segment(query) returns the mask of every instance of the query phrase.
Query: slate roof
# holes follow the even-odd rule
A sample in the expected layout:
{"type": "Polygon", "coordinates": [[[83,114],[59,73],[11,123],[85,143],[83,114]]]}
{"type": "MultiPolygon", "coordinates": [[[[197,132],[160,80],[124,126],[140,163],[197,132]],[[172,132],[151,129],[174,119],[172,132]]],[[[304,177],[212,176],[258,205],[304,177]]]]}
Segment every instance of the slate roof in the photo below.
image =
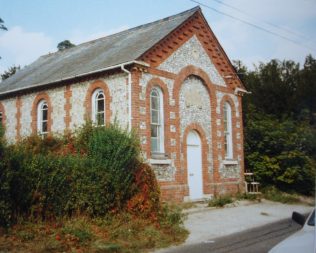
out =
{"type": "Polygon", "coordinates": [[[11,77],[0,83],[0,95],[11,93],[17,91],[39,86],[46,85],[90,72],[96,72],[105,68],[135,60],[151,48],[157,43],[173,31],[196,12],[200,10],[200,7],[196,7],[186,11],[160,20],[130,29],[108,36],[78,45],[72,48],[42,56],[32,63],[21,70],[11,77]]]}

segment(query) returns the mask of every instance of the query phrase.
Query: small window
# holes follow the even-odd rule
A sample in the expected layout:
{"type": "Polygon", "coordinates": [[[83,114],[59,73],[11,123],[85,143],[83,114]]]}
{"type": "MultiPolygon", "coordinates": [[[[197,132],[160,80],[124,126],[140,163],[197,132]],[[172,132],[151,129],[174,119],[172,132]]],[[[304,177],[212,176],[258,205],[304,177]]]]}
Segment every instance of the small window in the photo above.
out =
{"type": "Polygon", "coordinates": [[[105,98],[103,90],[99,89],[98,89],[94,91],[92,99],[92,122],[96,124],[97,125],[101,126],[105,125],[105,98]]]}
{"type": "Polygon", "coordinates": [[[163,98],[161,90],[158,88],[153,88],[150,94],[150,103],[151,125],[151,149],[152,153],[164,153],[164,137],[163,128],[164,124],[163,119],[163,98]]]}
{"type": "Polygon", "coordinates": [[[37,115],[37,129],[39,134],[42,135],[46,135],[48,132],[48,106],[46,101],[45,100],[41,100],[38,104],[37,115]]]}
{"type": "Polygon", "coordinates": [[[227,101],[224,105],[224,142],[225,154],[225,158],[232,159],[233,157],[233,152],[232,133],[232,116],[231,107],[229,103],[227,101]]]}

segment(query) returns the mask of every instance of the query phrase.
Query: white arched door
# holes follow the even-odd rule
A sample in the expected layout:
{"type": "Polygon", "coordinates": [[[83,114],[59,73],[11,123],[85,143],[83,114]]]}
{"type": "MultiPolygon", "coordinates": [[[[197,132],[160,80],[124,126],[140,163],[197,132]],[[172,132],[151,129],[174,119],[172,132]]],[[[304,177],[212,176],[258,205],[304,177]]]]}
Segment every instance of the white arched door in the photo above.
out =
{"type": "Polygon", "coordinates": [[[203,192],[202,169],[202,155],[201,140],[197,132],[195,131],[190,131],[190,132],[187,137],[187,164],[188,176],[189,194],[190,200],[201,199],[203,196],[203,192]]]}

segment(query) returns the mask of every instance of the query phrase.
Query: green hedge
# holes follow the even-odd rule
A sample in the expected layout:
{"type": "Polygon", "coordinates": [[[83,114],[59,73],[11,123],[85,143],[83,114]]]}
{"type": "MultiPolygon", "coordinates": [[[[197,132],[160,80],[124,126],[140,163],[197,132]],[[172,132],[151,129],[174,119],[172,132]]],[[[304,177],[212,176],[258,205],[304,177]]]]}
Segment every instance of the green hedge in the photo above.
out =
{"type": "MultiPolygon", "coordinates": [[[[18,218],[47,220],[59,217],[81,214],[92,216],[102,216],[125,207],[128,201],[140,191],[137,187],[135,176],[142,167],[140,160],[140,150],[139,139],[134,133],[123,130],[115,124],[104,127],[94,127],[88,123],[73,136],[69,135],[63,138],[49,137],[42,139],[37,136],[30,137],[13,146],[6,146],[2,138],[0,144],[1,165],[0,184],[0,226],[8,226],[15,222],[18,218]]],[[[158,191],[154,187],[152,191],[158,191]]]]}

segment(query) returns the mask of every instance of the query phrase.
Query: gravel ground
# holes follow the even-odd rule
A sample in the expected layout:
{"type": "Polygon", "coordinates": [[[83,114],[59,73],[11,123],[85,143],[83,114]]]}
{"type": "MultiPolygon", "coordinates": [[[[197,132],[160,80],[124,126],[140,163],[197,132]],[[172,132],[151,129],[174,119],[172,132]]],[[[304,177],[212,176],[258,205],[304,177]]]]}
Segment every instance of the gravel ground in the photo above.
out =
{"type": "MultiPolygon", "coordinates": [[[[302,204],[285,204],[263,200],[260,202],[242,201],[238,201],[223,208],[208,208],[205,203],[197,206],[197,207],[189,209],[185,211],[188,215],[184,225],[189,230],[190,234],[184,245],[196,244],[198,243],[211,241],[215,238],[225,236],[246,230],[262,226],[291,217],[293,210],[302,213],[309,213],[314,207],[302,204]]],[[[165,251],[162,249],[154,252],[161,253],[165,251]]]]}
{"type": "Polygon", "coordinates": [[[214,238],[224,236],[249,229],[264,225],[287,218],[291,217],[293,211],[304,213],[307,213],[311,211],[313,207],[300,204],[284,204],[263,200],[259,203],[257,203],[246,201],[241,201],[233,204],[229,207],[217,209],[211,209],[200,207],[200,210],[192,210],[188,212],[188,218],[185,222],[185,227],[191,232],[185,244],[192,244],[210,240],[214,238]]]}

